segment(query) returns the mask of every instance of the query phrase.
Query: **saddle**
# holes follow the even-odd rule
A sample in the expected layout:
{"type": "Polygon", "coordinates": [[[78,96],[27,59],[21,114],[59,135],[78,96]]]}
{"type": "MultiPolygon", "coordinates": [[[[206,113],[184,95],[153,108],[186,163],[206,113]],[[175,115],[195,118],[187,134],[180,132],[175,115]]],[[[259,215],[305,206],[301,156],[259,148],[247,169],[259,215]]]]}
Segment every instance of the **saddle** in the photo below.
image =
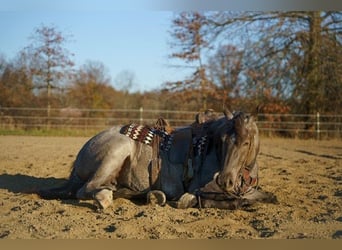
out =
{"type": "MultiPolygon", "coordinates": [[[[201,117],[200,114],[196,117],[196,121],[190,125],[182,128],[172,129],[164,118],[159,118],[154,126],[141,125],[133,123],[126,125],[121,128],[120,133],[125,135],[134,140],[152,147],[152,159],[149,170],[150,178],[150,183],[151,189],[159,189],[161,185],[159,177],[160,177],[161,165],[170,167],[168,171],[183,171],[183,186],[187,187],[191,180],[196,176],[200,176],[203,163],[207,154],[213,131],[208,130],[212,123],[217,117],[209,113],[201,117]]],[[[243,168],[239,174],[239,178],[240,182],[237,186],[236,195],[248,192],[251,188],[255,188],[258,184],[258,179],[257,175],[251,173],[249,169],[243,168]]],[[[201,191],[201,195],[207,195],[211,192],[207,193],[205,188],[201,191]]]]}
{"type": "Polygon", "coordinates": [[[162,118],[159,118],[153,127],[151,126],[132,123],[124,126],[120,129],[120,133],[127,136],[133,140],[134,140],[152,147],[152,162],[150,170],[149,168],[150,176],[150,184],[153,186],[156,181],[157,181],[161,165],[161,161],[166,161],[172,165],[177,165],[182,164],[184,169],[183,178],[184,185],[185,184],[192,179],[194,170],[193,161],[193,157],[204,155],[206,150],[207,138],[205,127],[199,123],[195,123],[185,127],[174,129],[171,128],[166,120],[162,118]]]}

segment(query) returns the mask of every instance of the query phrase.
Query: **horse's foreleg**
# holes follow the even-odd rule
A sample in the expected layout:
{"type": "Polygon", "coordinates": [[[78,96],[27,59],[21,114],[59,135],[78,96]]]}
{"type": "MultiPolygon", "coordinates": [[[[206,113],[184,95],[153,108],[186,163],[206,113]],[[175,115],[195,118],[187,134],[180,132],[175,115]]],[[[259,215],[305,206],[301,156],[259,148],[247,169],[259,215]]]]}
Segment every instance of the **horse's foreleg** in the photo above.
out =
{"type": "Polygon", "coordinates": [[[194,207],[198,204],[197,199],[195,195],[193,194],[188,193],[184,193],[176,203],[176,207],[182,209],[194,207]]]}
{"type": "Polygon", "coordinates": [[[165,193],[159,190],[152,190],[148,192],[147,197],[147,202],[148,204],[164,206],[166,203],[166,197],[165,193]]]}

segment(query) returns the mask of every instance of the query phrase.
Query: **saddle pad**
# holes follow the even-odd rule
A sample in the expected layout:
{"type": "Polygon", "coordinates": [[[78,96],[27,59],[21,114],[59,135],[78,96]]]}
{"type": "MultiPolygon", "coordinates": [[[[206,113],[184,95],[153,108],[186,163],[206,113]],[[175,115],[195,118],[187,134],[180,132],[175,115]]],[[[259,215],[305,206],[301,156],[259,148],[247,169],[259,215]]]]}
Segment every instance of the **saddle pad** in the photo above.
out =
{"type": "Polygon", "coordinates": [[[171,148],[173,136],[169,134],[165,131],[153,128],[145,125],[141,125],[133,123],[124,126],[120,129],[120,133],[125,135],[136,141],[143,143],[147,145],[152,146],[153,139],[155,135],[156,135],[162,138],[160,142],[160,149],[164,151],[168,151],[171,148]]]}
{"type": "Polygon", "coordinates": [[[149,126],[132,123],[124,126],[120,129],[120,133],[129,137],[134,140],[145,144],[151,146],[153,139],[154,134],[155,134],[152,128],[149,127],[149,126]]]}

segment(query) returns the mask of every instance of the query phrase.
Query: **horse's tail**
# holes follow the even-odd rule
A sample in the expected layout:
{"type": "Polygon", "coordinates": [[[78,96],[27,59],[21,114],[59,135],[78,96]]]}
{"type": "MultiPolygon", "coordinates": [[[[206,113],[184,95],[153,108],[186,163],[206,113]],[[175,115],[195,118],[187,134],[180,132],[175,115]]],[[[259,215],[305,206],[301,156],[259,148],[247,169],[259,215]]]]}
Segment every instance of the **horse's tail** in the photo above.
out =
{"type": "Polygon", "coordinates": [[[68,180],[65,184],[60,187],[53,188],[43,189],[38,190],[37,193],[41,198],[46,199],[76,199],[76,192],[84,185],[84,181],[83,181],[79,178],[75,172],[75,167],[74,164],[68,180]]]}

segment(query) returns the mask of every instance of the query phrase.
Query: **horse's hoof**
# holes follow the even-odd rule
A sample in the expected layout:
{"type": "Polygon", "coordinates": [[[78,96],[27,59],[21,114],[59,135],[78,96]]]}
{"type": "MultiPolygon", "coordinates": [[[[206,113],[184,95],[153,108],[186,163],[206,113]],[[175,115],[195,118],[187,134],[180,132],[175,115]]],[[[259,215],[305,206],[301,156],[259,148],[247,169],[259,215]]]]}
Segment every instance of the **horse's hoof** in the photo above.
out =
{"type": "Polygon", "coordinates": [[[148,191],[147,198],[147,202],[148,204],[164,206],[166,203],[166,198],[165,194],[161,191],[157,190],[153,190],[149,192],[148,191]]]}
{"type": "Polygon", "coordinates": [[[197,204],[197,199],[195,195],[188,193],[186,193],[182,195],[178,202],[177,208],[183,209],[193,207],[197,204]]]}
{"type": "Polygon", "coordinates": [[[99,208],[103,210],[107,208],[112,204],[113,198],[113,193],[112,191],[107,189],[104,189],[96,193],[94,197],[96,202],[98,203],[99,207],[99,208]]]}

